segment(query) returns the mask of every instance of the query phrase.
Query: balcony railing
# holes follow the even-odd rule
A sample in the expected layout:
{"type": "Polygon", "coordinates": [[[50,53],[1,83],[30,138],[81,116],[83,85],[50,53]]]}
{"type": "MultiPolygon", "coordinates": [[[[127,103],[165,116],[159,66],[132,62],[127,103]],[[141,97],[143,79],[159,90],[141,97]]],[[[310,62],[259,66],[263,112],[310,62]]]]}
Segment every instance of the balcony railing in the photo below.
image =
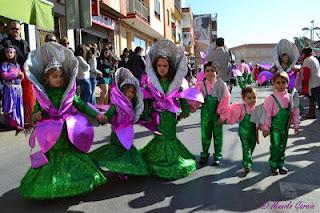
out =
{"type": "Polygon", "coordinates": [[[126,0],[127,8],[127,12],[130,13],[137,13],[141,16],[148,21],[149,21],[149,8],[142,3],[141,1],[135,0],[126,0]]]}

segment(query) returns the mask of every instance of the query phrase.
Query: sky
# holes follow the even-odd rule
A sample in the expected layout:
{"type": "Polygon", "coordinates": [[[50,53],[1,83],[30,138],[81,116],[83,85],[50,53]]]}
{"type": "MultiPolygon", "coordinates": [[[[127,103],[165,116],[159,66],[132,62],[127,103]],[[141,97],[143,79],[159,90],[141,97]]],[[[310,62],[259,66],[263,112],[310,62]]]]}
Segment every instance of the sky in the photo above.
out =
{"type": "MultiPolygon", "coordinates": [[[[276,43],[283,38],[293,41],[293,37],[305,36],[310,38],[310,31],[302,31],[302,28],[307,27],[311,28],[311,21],[314,20],[315,26],[320,27],[320,0],[182,0],[182,7],[191,7],[193,14],[198,14],[217,13],[217,17],[218,37],[225,37],[225,43],[228,47],[232,47],[244,44],[261,43],[276,43]]],[[[315,32],[315,37],[318,41],[320,39],[315,32]]],[[[320,30],[317,31],[320,37],[320,30]]]]}

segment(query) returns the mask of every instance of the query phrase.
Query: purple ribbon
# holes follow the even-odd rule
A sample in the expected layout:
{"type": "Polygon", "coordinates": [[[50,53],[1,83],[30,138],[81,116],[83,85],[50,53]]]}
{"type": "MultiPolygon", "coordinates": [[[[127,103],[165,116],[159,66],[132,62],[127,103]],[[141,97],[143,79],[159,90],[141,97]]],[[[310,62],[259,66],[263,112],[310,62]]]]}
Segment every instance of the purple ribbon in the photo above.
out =
{"type": "Polygon", "coordinates": [[[152,112],[151,118],[151,122],[144,121],[139,123],[152,131],[156,131],[156,126],[160,123],[159,113],[164,111],[168,111],[173,113],[177,113],[180,108],[179,98],[186,99],[189,103],[193,101],[197,102],[204,103],[204,99],[203,96],[199,90],[195,88],[188,88],[181,91],[177,88],[168,94],[164,94],[155,88],[148,79],[144,79],[142,83],[146,86],[143,90],[145,99],[153,99],[153,104],[152,106],[155,111],[152,112]]]}
{"type": "Polygon", "coordinates": [[[93,128],[86,117],[78,112],[76,108],[72,105],[74,96],[76,91],[76,85],[74,84],[71,90],[68,92],[59,109],[55,108],[49,98],[40,91],[35,87],[35,93],[38,101],[41,107],[49,116],[49,117],[37,122],[35,128],[30,137],[29,142],[31,149],[35,146],[36,138],[38,141],[39,145],[42,152],[46,153],[55,145],[61,134],[64,122],[66,122],[68,136],[72,144],[76,147],[83,152],[88,152],[93,142],[94,133],[93,128]]]}
{"type": "Polygon", "coordinates": [[[111,103],[115,105],[116,107],[116,114],[111,121],[112,129],[116,134],[121,144],[128,150],[130,149],[133,143],[134,135],[134,131],[133,127],[134,121],[134,110],[131,101],[125,96],[123,94],[118,88],[115,84],[114,84],[111,89],[111,94],[110,99],[111,103]]]}

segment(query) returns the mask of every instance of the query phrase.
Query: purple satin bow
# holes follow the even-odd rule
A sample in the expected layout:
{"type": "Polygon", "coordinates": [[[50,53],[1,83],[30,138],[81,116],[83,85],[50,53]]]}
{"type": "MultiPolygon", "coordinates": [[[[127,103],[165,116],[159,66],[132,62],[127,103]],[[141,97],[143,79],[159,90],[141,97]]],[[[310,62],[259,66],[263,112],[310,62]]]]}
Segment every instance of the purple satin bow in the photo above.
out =
{"type": "Polygon", "coordinates": [[[204,99],[203,96],[199,90],[195,88],[188,88],[181,91],[177,88],[168,94],[164,94],[162,93],[152,85],[148,79],[144,79],[143,84],[147,87],[143,90],[145,99],[149,98],[153,99],[153,103],[152,107],[156,110],[152,113],[151,117],[152,122],[141,122],[139,123],[152,131],[156,131],[156,126],[159,124],[160,120],[159,116],[159,112],[168,111],[174,113],[179,112],[180,107],[179,98],[185,99],[189,101],[193,101],[197,102],[204,103],[204,99]]]}
{"type": "Polygon", "coordinates": [[[132,104],[130,100],[125,96],[123,94],[118,88],[116,85],[113,85],[111,89],[111,94],[110,99],[111,103],[115,105],[116,107],[116,114],[111,121],[112,129],[116,134],[121,144],[128,150],[130,149],[133,143],[134,135],[133,122],[134,124],[134,112],[132,104]]]}
{"type": "Polygon", "coordinates": [[[86,117],[78,112],[76,108],[72,105],[74,96],[76,91],[76,85],[74,84],[72,88],[68,93],[64,99],[59,109],[55,108],[51,102],[46,95],[45,95],[35,87],[35,93],[38,101],[41,107],[49,116],[49,117],[37,122],[35,128],[30,137],[29,142],[30,147],[33,148],[37,138],[41,151],[45,153],[49,151],[56,143],[60,136],[62,131],[64,122],[66,122],[68,136],[72,144],[76,147],[83,152],[88,152],[93,142],[94,134],[93,128],[86,117]]]}

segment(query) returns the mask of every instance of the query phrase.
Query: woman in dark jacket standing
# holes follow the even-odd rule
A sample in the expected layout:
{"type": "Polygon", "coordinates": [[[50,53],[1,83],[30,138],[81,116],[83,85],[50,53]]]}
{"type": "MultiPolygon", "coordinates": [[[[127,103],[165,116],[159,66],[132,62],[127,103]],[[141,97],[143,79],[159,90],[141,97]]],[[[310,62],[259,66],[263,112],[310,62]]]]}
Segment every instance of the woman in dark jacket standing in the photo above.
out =
{"type": "Polygon", "coordinates": [[[98,69],[102,72],[103,76],[102,78],[98,78],[98,83],[101,90],[100,98],[98,100],[98,104],[104,105],[108,103],[108,100],[109,86],[112,82],[112,73],[114,68],[113,59],[111,53],[112,52],[108,49],[103,49],[100,57],[98,61],[98,69]]]}
{"type": "Polygon", "coordinates": [[[141,80],[141,76],[145,73],[145,61],[143,55],[143,50],[145,50],[141,47],[136,47],[133,54],[130,57],[128,62],[128,66],[133,75],[140,81],[141,80]]]}

